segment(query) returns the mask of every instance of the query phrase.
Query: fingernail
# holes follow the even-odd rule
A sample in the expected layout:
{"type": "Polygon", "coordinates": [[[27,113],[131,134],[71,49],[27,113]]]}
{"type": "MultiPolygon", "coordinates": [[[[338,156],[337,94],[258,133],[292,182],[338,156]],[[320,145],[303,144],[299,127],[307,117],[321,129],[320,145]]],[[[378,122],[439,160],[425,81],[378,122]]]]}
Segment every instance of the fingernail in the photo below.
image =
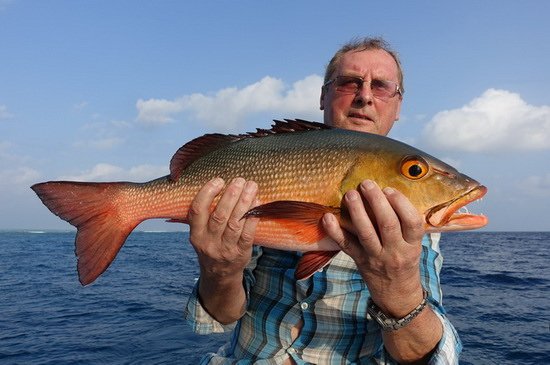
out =
{"type": "Polygon", "coordinates": [[[390,187],[387,187],[383,189],[383,191],[386,195],[390,195],[394,193],[395,193],[395,189],[394,189],[390,187]]]}
{"type": "Polygon", "coordinates": [[[218,187],[223,186],[224,182],[225,181],[221,178],[217,177],[211,180],[211,184],[212,184],[216,187],[218,187]]]}
{"type": "Polygon", "coordinates": [[[256,190],[256,183],[252,181],[247,181],[245,185],[244,190],[245,192],[250,193],[256,190]]]}
{"type": "Polygon", "coordinates": [[[366,190],[370,190],[374,188],[375,187],[375,183],[371,180],[366,180],[361,183],[361,187],[366,190]]]}
{"type": "Polygon", "coordinates": [[[328,214],[324,214],[323,219],[324,223],[329,225],[334,223],[335,219],[335,217],[330,213],[326,213],[328,214]]]}
{"type": "Polygon", "coordinates": [[[245,182],[245,180],[243,178],[239,177],[232,179],[232,184],[237,186],[240,187],[244,186],[245,182]]]}
{"type": "Polygon", "coordinates": [[[348,201],[355,201],[359,199],[359,193],[355,190],[351,190],[347,192],[345,196],[348,201]]]}

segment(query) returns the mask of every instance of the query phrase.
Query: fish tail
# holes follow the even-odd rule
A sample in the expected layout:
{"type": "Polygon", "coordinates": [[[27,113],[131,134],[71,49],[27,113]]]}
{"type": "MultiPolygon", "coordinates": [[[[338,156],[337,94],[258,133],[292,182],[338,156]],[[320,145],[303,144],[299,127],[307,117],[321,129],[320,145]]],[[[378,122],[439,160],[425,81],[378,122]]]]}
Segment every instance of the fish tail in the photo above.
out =
{"type": "Polygon", "coordinates": [[[82,285],[87,285],[93,282],[109,267],[131,232],[145,218],[135,217],[127,214],[124,203],[126,198],[123,193],[128,187],[136,184],[123,182],[111,183],[91,183],[56,181],[36,184],[31,187],[50,211],[77,228],[75,243],[75,252],[78,262],[77,267],[79,280],[82,285]]]}

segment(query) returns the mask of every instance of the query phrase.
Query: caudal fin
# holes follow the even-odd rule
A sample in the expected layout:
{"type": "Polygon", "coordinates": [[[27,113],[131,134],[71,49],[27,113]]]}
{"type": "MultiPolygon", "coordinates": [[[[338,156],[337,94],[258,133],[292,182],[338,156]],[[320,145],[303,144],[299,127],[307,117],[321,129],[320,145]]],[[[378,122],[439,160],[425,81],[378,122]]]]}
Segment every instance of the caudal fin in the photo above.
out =
{"type": "Polygon", "coordinates": [[[77,268],[80,281],[82,285],[90,284],[105,271],[114,259],[130,233],[141,222],[140,218],[126,217],[124,213],[124,198],[121,192],[132,183],[93,183],[56,181],[36,184],[31,187],[50,211],[77,228],[77,233],[75,241],[75,251],[78,261],[77,268]]]}

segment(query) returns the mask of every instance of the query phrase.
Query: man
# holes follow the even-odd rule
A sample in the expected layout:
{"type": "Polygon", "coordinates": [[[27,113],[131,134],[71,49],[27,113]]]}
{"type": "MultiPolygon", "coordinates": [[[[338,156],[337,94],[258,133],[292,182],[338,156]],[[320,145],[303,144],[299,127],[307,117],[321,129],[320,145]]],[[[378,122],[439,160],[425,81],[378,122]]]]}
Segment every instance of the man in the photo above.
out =
{"type": "MultiPolygon", "coordinates": [[[[439,281],[440,257],[437,237],[424,236],[421,217],[405,196],[391,188],[380,189],[373,181],[363,181],[358,189],[347,192],[343,198],[355,228],[354,236],[342,229],[332,214],[326,214],[322,221],[325,232],[343,249],[327,267],[306,280],[293,280],[293,270],[300,254],[252,246],[257,219],[240,220],[244,213],[256,204],[257,184],[238,178],[226,185],[221,179],[215,179],[206,184],[195,197],[190,212],[190,240],[197,253],[201,274],[187,306],[186,317],[198,333],[207,333],[233,329],[233,340],[216,354],[208,354],[202,361],[206,364],[253,363],[267,364],[434,363],[457,363],[461,345],[455,330],[443,314],[439,281]],[[375,317],[391,317],[393,327],[382,330],[375,317]],[[209,208],[213,200],[226,187],[212,215],[209,208]],[[366,207],[371,210],[374,218],[370,220],[366,207]]],[[[347,44],[337,52],[327,67],[320,102],[325,124],[340,128],[387,135],[399,116],[403,93],[403,76],[398,58],[383,40],[369,38],[347,44]]]]}

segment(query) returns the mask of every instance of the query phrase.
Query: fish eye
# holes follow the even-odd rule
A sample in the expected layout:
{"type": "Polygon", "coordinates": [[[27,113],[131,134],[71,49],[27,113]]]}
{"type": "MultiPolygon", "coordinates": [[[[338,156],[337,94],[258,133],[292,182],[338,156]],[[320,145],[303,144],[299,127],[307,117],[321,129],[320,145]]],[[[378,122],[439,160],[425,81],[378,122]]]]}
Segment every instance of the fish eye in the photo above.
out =
{"type": "Polygon", "coordinates": [[[429,165],[425,160],[418,156],[411,156],[404,159],[401,163],[401,167],[400,169],[402,174],[409,179],[417,180],[423,177],[428,173],[429,169],[429,165]]]}

